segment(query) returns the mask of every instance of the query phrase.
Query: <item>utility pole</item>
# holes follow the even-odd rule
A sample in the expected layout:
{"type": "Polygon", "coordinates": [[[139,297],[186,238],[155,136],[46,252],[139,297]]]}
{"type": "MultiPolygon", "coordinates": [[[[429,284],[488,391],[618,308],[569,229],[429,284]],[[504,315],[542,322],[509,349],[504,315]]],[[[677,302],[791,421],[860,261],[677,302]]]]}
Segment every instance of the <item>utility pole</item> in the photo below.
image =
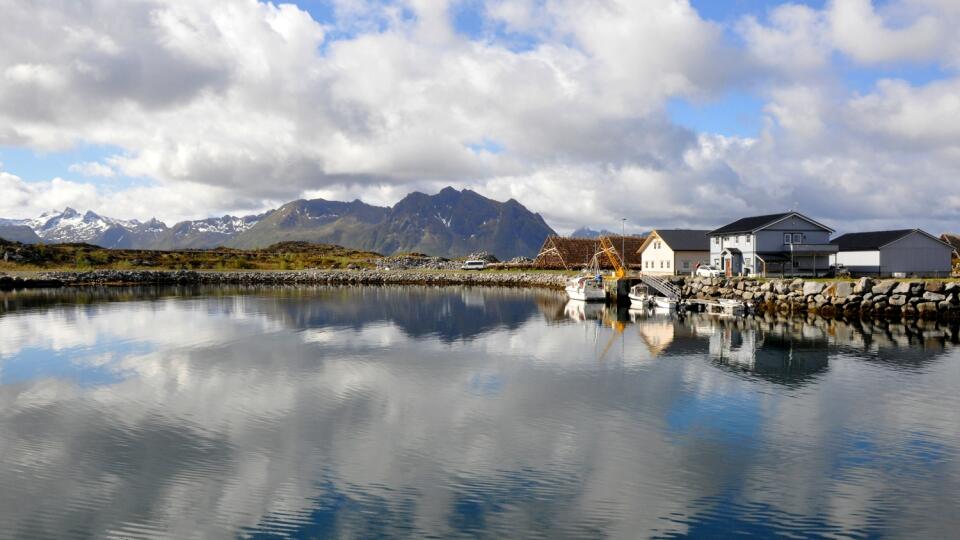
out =
{"type": "Polygon", "coordinates": [[[624,216],[621,220],[622,229],[621,234],[622,245],[621,248],[621,255],[623,262],[624,267],[628,269],[627,261],[627,257],[625,251],[625,222],[628,220],[624,216]]]}

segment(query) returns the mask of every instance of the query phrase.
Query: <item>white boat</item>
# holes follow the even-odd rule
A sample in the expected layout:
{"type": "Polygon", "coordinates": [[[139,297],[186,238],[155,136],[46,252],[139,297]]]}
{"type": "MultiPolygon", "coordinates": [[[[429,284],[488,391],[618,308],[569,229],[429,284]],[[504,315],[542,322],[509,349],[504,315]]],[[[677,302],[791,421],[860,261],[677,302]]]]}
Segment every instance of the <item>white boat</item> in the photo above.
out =
{"type": "Polygon", "coordinates": [[[675,310],[677,307],[677,301],[666,297],[660,296],[655,296],[654,301],[656,308],[661,309],[675,310]]]}
{"type": "Polygon", "coordinates": [[[606,301],[606,293],[604,289],[602,281],[592,276],[579,276],[568,281],[565,290],[571,300],[576,300],[589,302],[594,301],[606,301]]]}
{"type": "Polygon", "coordinates": [[[646,285],[639,284],[630,288],[628,295],[631,307],[638,308],[645,308],[653,306],[653,297],[648,292],[646,285]]]}

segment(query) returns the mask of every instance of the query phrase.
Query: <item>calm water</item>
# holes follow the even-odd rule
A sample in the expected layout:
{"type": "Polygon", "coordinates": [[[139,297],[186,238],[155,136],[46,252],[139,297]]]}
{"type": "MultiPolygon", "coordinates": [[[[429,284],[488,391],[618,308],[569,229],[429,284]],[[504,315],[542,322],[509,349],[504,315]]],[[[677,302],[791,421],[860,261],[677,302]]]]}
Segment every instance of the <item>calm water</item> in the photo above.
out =
{"type": "Polygon", "coordinates": [[[960,524],[960,363],[956,328],[856,325],[818,320],[781,321],[667,317],[569,304],[556,293],[498,289],[372,288],[118,289],[0,294],[0,537],[556,537],[615,538],[740,535],[812,537],[956,537],[960,524]]]}

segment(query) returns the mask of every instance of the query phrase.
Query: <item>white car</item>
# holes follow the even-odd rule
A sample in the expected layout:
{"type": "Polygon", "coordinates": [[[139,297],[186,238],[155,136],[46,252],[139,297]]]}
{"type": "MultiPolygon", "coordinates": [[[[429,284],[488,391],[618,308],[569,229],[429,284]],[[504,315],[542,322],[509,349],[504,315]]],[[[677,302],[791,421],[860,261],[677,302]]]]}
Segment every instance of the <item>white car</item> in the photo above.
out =
{"type": "Polygon", "coordinates": [[[720,269],[714,266],[710,265],[704,265],[697,268],[695,272],[695,276],[710,277],[722,277],[723,273],[720,269]]]}
{"type": "Polygon", "coordinates": [[[486,267],[486,262],[482,260],[466,260],[461,266],[461,270],[484,270],[486,267]]]}

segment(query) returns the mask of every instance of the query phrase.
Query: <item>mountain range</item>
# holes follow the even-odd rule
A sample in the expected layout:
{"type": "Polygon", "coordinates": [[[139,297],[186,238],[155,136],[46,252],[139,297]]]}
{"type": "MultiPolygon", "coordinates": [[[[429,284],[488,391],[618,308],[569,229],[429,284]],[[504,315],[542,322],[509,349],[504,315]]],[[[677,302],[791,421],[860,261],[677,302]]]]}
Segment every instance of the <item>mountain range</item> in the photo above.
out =
{"type": "Polygon", "coordinates": [[[221,246],[241,248],[261,248],[278,242],[294,240],[334,244],[382,253],[418,252],[449,257],[461,256],[478,251],[487,251],[502,259],[535,255],[547,236],[555,233],[539,214],[531,212],[514,199],[498,202],[466,189],[461,191],[448,187],[433,195],[415,192],[408,195],[392,207],[373,206],[358,200],[343,202],[320,199],[293,201],[263,214],[240,217],[226,216],[177,223],[171,227],[156,219],[146,221],[113,219],[89,211],[82,213],[70,208],[24,220],[0,219],[0,238],[28,243],[61,243],[82,242],[109,248],[144,249],[201,249],[221,246]]]}

